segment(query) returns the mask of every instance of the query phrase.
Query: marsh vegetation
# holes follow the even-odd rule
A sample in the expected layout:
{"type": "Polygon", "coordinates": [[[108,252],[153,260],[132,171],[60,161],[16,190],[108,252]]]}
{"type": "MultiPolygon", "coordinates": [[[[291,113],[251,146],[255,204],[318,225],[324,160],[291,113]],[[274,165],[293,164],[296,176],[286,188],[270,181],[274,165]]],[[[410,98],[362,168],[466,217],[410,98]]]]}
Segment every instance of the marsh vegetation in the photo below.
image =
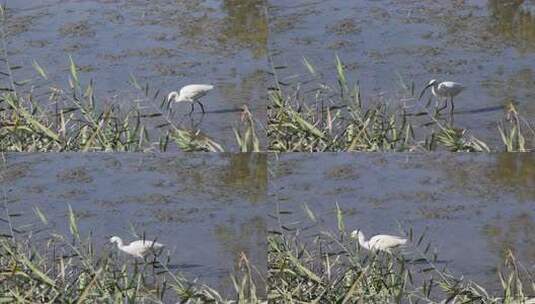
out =
{"type": "Polygon", "coordinates": [[[405,92],[405,96],[399,100],[363,100],[359,83],[349,83],[344,63],[336,56],[336,84],[331,84],[322,77],[323,73],[319,71],[305,58],[303,62],[311,76],[306,84],[287,85],[276,79],[278,85],[271,91],[268,112],[267,136],[269,141],[268,147],[269,151],[286,152],[359,151],[432,151],[436,150],[482,152],[498,151],[513,152],[526,152],[534,149],[535,141],[535,130],[530,124],[516,109],[515,105],[511,103],[504,108],[504,118],[495,124],[495,134],[502,142],[501,146],[492,147],[478,138],[477,130],[468,130],[456,124],[453,119],[456,114],[449,116],[442,114],[438,102],[418,100],[414,82],[408,83],[400,79],[400,86],[405,92]]]}
{"type": "MultiPolygon", "coordinates": [[[[47,70],[34,60],[33,65],[37,75],[42,82],[37,90],[34,86],[34,79],[18,80],[15,71],[23,67],[12,64],[9,57],[6,28],[7,16],[5,7],[1,7],[0,16],[0,38],[2,42],[2,49],[0,61],[3,65],[1,72],[3,82],[0,99],[0,152],[91,151],[167,151],[171,150],[224,152],[229,149],[197,128],[200,122],[194,123],[190,129],[176,124],[175,111],[158,89],[153,89],[147,84],[141,85],[132,74],[129,82],[137,94],[136,102],[129,106],[122,106],[117,102],[108,102],[103,98],[99,98],[94,81],[83,81],[82,73],[83,67],[76,64],[70,55],[68,65],[68,87],[63,87],[51,82],[47,70]]],[[[247,107],[243,105],[241,119],[235,122],[233,129],[239,152],[260,151],[260,141],[257,135],[257,122],[247,107]]]]}
{"type": "Polygon", "coordinates": [[[118,251],[94,247],[94,236],[82,233],[78,227],[76,216],[70,207],[68,216],[70,235],[64,235],[50,231],[49,221],[39,208],[34,208],[36,219],[35,223],[22,225],[17,223],[17,215],[10,213],[6,203],[4,205],[4,214],[0,219],[5,224],[0,237],[0,301],[12,303],[80,303],[110,302],[117,303],[169,303],[170,301],[184,303],[265,303],[258,297],[263,291],[258,290],[253,279],[257,270],[251,265],[244,253],[240,258],[237,274],[231,276],[235,291],[228,298],[213,288],[183,276],[180,272],[173,270],[172,258],[167,251],[144,260],[122,255],[118,251]]]}
{"type": "MultiPolygon", "coordinates": [[[[418,235],[411,229],[404,232],[409,241],[406,247],[392,254],[381,252],[370,252],[358,246],[357,241],[351,238],[345,225],[343,211],[336,206],[337,226],[334,230],[327,228],[322,229],[316,234],[311,234],[305,226],[295,229],[289,229],[283,224],[269,236],[268,241],[268,298],[271,303],[528,303],[535,295],[535,283],[533,275],[509,252],[497,275],[501,283],[501,291],[494,293],[475,282],[471,281],[449,271],[430,241],[422,234],[418,235]]],[[[310,209],[305,207],[309,220],[316,223],[323,222],[310,209]]]]}

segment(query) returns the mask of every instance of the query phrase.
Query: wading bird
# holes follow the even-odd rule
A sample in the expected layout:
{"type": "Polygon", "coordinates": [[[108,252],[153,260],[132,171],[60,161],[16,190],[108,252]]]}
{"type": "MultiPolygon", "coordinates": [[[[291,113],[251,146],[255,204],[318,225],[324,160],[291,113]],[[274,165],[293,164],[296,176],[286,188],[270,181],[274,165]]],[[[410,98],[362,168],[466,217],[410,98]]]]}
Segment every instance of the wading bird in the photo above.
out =
{"type": "Polygon", "coordinates": [[[154,241],[144,240],[140,240],[134,241],[127,245],[124,245],[122,239],[116,236],[110,238],[110,243],[117,243],[118,248],[122,251],[133,256],[143,258],[152,250],[157,249],[164,247],[164,245],[154,241]]]}
{"type": "Polygon", "coordinates": [[[428,84],[422,91],[420,95],[418,100],[420,100],[424,94],[426,90],[430,87],[432,87],[432,93],[435,97],[440,98],[446,98],[446,102],[444,106],[438,110],[439,112],[447,107],[447,98],[451,99],[450,100],[451,104],[450,116],[453,116],[454,106],[453,98],[463,91],[465,87],[459,83],[454,82],[450,81],[446,81],[439,83],[436,79],[432,79],[428,84]]]}
{"type": "Polygon", "coordinates": [[[183,102],[187,102],[191,103],[191,110],[190,115],[194,110],[194,104],[197,103],[201,106],[202,112],[205,113],[204,107],[200,100],[201,97],[205,96],[208,92],[214,88],[212,85],[204,84],[191,84],[181,88],[179,93],[175,91],[169,93],[168,98],[168,102],[174,101],[178,103],[183,102]]]}
{"type": "Polygon", "coordinates": [[[407,243],[407,239],[402,238],[397,236],[387,235],[376,235],[372,237],[366,241],[365,236],[360,230],[354,230],[351,234],[351,238],[357,238],[359,243],[361,247],[371,251],[383,251],[391,254],[391,250],[407,243]]]}

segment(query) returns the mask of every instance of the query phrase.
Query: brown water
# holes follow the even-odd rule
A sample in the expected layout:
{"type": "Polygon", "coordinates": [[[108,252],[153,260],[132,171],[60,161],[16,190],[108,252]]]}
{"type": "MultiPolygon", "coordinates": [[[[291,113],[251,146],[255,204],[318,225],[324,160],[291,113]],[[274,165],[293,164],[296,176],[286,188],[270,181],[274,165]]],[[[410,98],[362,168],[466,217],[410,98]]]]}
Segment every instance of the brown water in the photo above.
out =
{"type": "MultiPolygon", "coordinates": [[[[7,1],[8,13],[9,51],[12,64],[24,66],[15,72],[18,79],[34,78],[32,85],[36,87],[48,87],[50,83],[67,87],[69,53],[80,67],[84,83],[93,78],[96,83],[98,102],[115,102],[126,105],[137,103],[149,112],[159,108],[161,99],[169,92],[191,83],[212,83],[217,88],[203,99],[208,114],[201,118],[201,114],[194,115],[192,120],[177,114],[175,123],[181,126],[198,128],[230,149],[236,147],[232,129],[240,119],[240,107],[246,104],[260,122],[265,122],[265,90],[267,78],[265,73],[267,48],[267,20],[264,13],[265,9],[262,0],[188,1],[160,0],[156,1],[128,0],[62,0],[20,1],[7,1]],[[134,75],[141,84],[149,83],[151,88],[160,89],[162,93],[156,102],[140,99],[140,94],[128,82],[130,75],[134,75]],[[33,59],[45,68],[52,80],[46,83],[38,79],[32,67],[33,59]]],[[[176,111],[185,114],[189,113],[189,105],[174,106],[176,111]]]]}
{"type": "MultiPolygon", "coordinates": [[[[335,53],[344,61],[349,78],[353,83],[359,80],[364,100],[383,100],[396,105],[408,96],[403,86],[410,87],[411,80],[415,82],[417,95],[430,79],[449,80],[463,83],[467,88],[456,100],[456,125],[473,130],[475,136],[495,145],[499,144],[500,138],[495,123],[504,116],[501,107],[511,101],[515,102],[520,112],[533,123],[535,117],[535,2],[531,0],[518,1],[470,0],[446,1],[400,1],[396,0],[378,1],[352,1],[338,0],[316,1],[300,0],[296,1],[272,0],[270,4],[270,50],[281,81],[288,84],[304,83],[311,79],[303,63],[303,57],[307,58],[331,85],[336,86],[335,53]]],[[[413,106],[414,100],[407,103],[413,106]]]]}
{"type": "Polygon", "coordinates": [[[368,237],[377,234],[400,234],[400,228],[405,231],[412,227],[417,235],[427,231],[427,238],[437,250],[440,261],[456,274],[476,281],[489,290],[499,290],[499,280],[497,271],[508,250],[512,250],[523,264],[532,272],[535,268],[535,155],[525,154],[368,154],[364,153],[350,154],[323,153],[319,154],[284,154],[272,162],[274,177],[269,190],[271,198],[279,205],[281,223],[288,229],[302,229],[302,238],[316,236],[320,230],[337,231],[336,202],[344,212],[345,225],[347,232],[360,228],[368,237]],[[319,220],[314,224],[305,213],[304,203],[314,212],[319,220]]]}
{"type": "MultiPolygon", "coordinates": [[[[252,263],[265,275],[266,267],[266,244],[267,214],[272,210],[267,201],[267,156],[260,154],[184,154],[180,155],[129,154],[11,154],[6,156],[6,163],[0,167],[0,193],[5,194],[2,198],[1,218],[5,218],[4,200],[11,214],[22,214],[14,219],[17,228],[21,230],[42,230],[42,225],[32,209],[38,207],[49,219],[50,224],[34,238],[45,238],[52,232],[69,235],[67,214],[69,204],[78,218],[80,232],[83,236],[91,233],[99,255],[117,248],[109,247],[109,237],[116,235],[128,241],[136,240],[144,232],[147,238],[156,239],[170,250],[173,271],[179,271],[191,280],[196,278],[225,293],[234,289],[229,276],[234,273],[241,252],[245,253],[252,263]],[[138,235],[133,234],[132,227],[138,235]]],[[[0,231],[7,229],[8,224],[1,222],[0,231]]],[[[262,280],[257,280],[262,292],[262,280]]]]}

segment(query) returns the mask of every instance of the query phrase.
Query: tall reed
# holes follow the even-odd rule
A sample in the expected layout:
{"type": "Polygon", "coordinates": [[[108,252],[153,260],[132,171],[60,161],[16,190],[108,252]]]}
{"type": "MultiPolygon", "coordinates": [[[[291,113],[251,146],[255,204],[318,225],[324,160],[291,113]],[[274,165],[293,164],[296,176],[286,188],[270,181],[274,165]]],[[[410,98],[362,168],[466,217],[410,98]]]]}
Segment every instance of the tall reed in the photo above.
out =
{"type": "MultiPolygon", "coordinates": [[[[507,256],[502,269],[498,274],[502,287],[501,291],[493,295],[482,286],[472,281],[454,275],[438,260],[438,254],[432,247],[425,234],[416,235],[412,229],[404,232],[409,244],[401,251],[395,251],[391,254],[379,252],[375,253],[366,251],[358,246],[358,242],[350,237],[345,230],[343,211],[336,205],[337,227],[334,231],[322,228],[318,234],[310,235],[310,229],[305,230],[300,227],[292,229],[283,224],[269,236],[268,241],[268,297],[271,303],[442,303],[535,303],[535,278],[510,252],[507,256]]],[[[321,223],[320,219],[309,209],[304,207],[312,222],[321,223]]]]}
{"type": "Polygon", "coordinates": [[[94,236],[83,234],[79,229],[74,211],[69,207],[68,220],[71,234],[66,236],[56,233],[49,233],[49,221],[38,208],[33,209],[45,226],[41,231],[26,226],[20,228],[13,219],[15,215],[9,213],[6,203],[4,205],[5,215],[0,220],[4,225],[0,229],[0,302],[5,303],[167,303],[171,302],[184,303],[267,303],[259,297],[252,272],[254,268],[250,265],[245,255],[241,256],[238,273],[232,275],[234,289],[229,298],[225,298],[220,292],[204,284],[186,279],[181,273],[170,271],[171,256],[158,255],[147,262],[121,258],[117,253],[94,247],[94,236]]]}
{"type": "Polygon", "coordinates": [[[291,86],[276,79],[277,86],[271,89],[268,110],[268,120],[267,133],[269,150],[278,152],[351,151],[425,151],[444,150],[456,152],[464,151],[477,152],[503,151],[531,151],[535,142],[535,132],[527,120],[520,115],[512,105],[506,112],[506,118],[498,126],[499,135],[504,143],[505,148],[498,147],[491,149],[486,143],[474,136],[472,132],[455,124],[452,117],[449,121],[441,116],[438,107],[431,108],[417,101],[414,83],[408,85],[401,80],[406,96],[401,102],[373,101],[366,101],[362,99],[359,83],[353,84],[349,83],[342,61],[336,56],[336,84],[332,85],[328,83],[308,60],[304,59],[304,64],[310,75],[310,79],[306,80],[305,89],[299,84],[291,86]],[[427,122],[423,123],[419,117],[426,118],[427,122]],[[421,112],[413,113],[415,109],[421,112]]]}

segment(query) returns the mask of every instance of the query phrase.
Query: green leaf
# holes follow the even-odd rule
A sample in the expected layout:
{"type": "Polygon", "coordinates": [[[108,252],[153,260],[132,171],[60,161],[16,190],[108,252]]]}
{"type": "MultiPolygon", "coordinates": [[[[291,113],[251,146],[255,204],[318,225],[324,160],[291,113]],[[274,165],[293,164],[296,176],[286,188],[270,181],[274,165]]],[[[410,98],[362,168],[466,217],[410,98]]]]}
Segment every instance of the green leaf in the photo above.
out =
{"type": "Polygon", "coordinates": [[[48,80],[48,77],[44,69],[34,60],[33,62],[33,66],[37,72],[38,72],[40,76],[46,80],[48,80]]]}
{"type": "Polygon", "coordinates": [[[303,60],[305,65],[310,73],[315,76],[316,75],[316,71],[310,62],[304,57],[303,56],[303,60]]]}
{"type": "Polygon", "coordinates": [[[290,111],[292,112],[289,112],[292,117],[293,121],[294,120],[304,129],[316,136],[323,139],[325,135],[317,128],[304,119],[297,113],[294,111],[290,111]]]}
{"type": "Polygon", "coordinates": [[[289,259],[300,272],[304,274],[309,278],[314,281],[318,283],[322,283],[321,278],[319,277],[310,270],[301,264],[299,260],[294,256],[290,253],[288,252],[287,256],[289,259]]]}
{"type": "Polygon", "coordinates": [[[79,233],[76,221],[76,217],[72,209],[71,205],[68,206],[69,214],[69,228],[72,235],[79,239],[79,233]]]}
{"type": "Polygon", "coordinates": [[[10,96],[9,98],[5,98],[5,99],[11,107],[19,111],[24,117],[34,128],[39,130],[41,131],[50,138],[57,142],[60,142],[60,139],[58,135],[53,131],[42,124],[37,120],[33,118],[33,116],[22,107],[19,107],[10,96]]]}
{"type": "Polygon", "coordinates": [[[69,55],[70,65],[70,72],[72,77],[74,81],[76,86],[79,86],[79,79],[78,75],[77,68],[76,64],[75,64],[71,55],[69,55]]]}
{"type": "Polygon", "coordinates": [[[46,217],[37,206],[35,207],[34,208],[34,213],[39,217],[42,222],[46,225],[48,224],[48,221],[46,217]]]}
{"type": "Polygon", "coordinates": [[[308,216],[313,222],[317,222],[317,219],[315,215],[309,207],[307,203],[302,204],[304,205],[305,212],[306,212],[308,216]]]}
{"type": "Polygon", "coordinates": [[[345,230],[345,226],[343,218],[343,212],[338,203],[337,201],[336,204],[336,211],[338,228],[339,232],[344,232],[345,230]]]}
{"type": "MultiPolygon", "coordinates": [[[[42,281],[44,283],[52,287],[55,287],[55,282],[44,273],[38,269],[38,267],[31,262],[24,254],[17,254],[18,259],[36,275],[38,279],[42,281]]],[[[10,248],[3,243],[2,244],[2,245],[7,252],[14,257],[15,253],[10,248]]]]}

